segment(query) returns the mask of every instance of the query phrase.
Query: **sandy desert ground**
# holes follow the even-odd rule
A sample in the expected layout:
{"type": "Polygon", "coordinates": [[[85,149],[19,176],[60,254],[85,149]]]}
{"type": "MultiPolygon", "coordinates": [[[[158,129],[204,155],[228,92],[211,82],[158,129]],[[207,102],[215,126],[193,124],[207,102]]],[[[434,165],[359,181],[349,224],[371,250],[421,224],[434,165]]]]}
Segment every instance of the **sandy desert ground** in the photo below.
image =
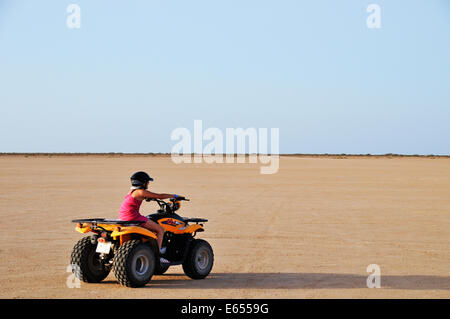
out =
{"type": "MultiPolygon", "coordinates": [[[[168,156],[127,156],[123,155],[57,156],[2,155],[0,159],[0,224],[1,228],[0,267],[1,298],[450,298],[450,158],[402,157],[360,157],[282,156],[278,174],[259,175],[259,164],[174,164],[168,156]],[[115,218],[123,197],[129,189],[129,175],[136,170],[147,170],[155,179],[151,189],[156,192],[172,192],[185,195],[192,200],[183,205],[180,215],[209,218],[205,232],[198,236],[211,242],[215,253],[215,263],[211,277],[195,282],[184,275],[181,266],[171,268],[166,275],[154,277],[146,287],[138,289],[125,288],[117,284],[113,273],[101,284],[81,284],[81,288],[67,288],[66,281],[69,275],[67,270],[73,245],[83,236],[75,231],[71,219],[86,217],[102,217],[115,218]],[[381,288],[370,289],[366,287],[367,267],[375,263],[381,268],[381,288]]],[[[142,214],[156,211],[156,203],[143,203],[142,214]]]]}

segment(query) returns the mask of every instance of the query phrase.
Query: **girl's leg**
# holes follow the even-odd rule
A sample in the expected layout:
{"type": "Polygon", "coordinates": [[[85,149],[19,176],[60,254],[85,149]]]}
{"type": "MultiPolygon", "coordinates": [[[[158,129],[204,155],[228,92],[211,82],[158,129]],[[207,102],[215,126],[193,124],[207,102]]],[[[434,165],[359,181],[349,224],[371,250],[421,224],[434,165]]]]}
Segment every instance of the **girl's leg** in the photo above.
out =
{"type": "Polygon", "coordinates": [[[151,231],[156,232],[157,236],[157,241],[159,249],[161,250],[164,233],[164,229],[158,224],[150,220],[149,220],[144,224],[141,226],[151,231]]]}

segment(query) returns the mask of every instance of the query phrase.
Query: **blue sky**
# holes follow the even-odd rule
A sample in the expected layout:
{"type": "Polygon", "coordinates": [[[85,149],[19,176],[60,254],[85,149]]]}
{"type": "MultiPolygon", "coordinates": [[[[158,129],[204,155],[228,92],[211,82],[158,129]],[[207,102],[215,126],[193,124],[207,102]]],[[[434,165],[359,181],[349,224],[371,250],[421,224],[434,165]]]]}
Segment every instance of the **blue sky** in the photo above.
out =
{"type": "Polygon", "coordinates": [[[170,139],[171,132],[178,127],[193,129],[193,120],[202,119],[204,128],[280,128],[280,153],[355,153],[450,154],[450,2],[445,0],[347,1],[252,0],[156,1],[42,1],[0,0],[0,152],[169,152],[176,142],[170,139]],[[367,7],[372,2],[381,6],[381,29],[370,29],[366,27],[367,7]],[[81,29],[68,29],[66,7],[73,2],[81,7],[81,29]]]}

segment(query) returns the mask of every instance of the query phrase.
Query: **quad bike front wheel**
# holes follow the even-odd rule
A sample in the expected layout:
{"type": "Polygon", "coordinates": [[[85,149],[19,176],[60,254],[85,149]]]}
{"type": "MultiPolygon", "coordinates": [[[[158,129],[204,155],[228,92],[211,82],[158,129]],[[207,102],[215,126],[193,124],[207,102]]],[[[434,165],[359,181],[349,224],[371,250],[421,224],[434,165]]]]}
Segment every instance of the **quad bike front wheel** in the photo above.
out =
{"type": "Polygon", "coordinates": [[[77,242],[72,251],[71,256],[71,261],[72,271],[78,279],[84,282],[92,283],[96,283],[100,282],[106,278],[110,272],[110,268],[106,267],[104,263],[100,257],[100,254],[96,252],[96,244],[92,242],[91,237],[84,237],[77,242]]]}
{"type": "Polygon", "coordinates": [[[186,275],[193,279],[202,279],[208,276],[213,266],[214,258],[213,251],[209,243],[204,240],[199,239],[195,239],[191,244],[188,253],[187,257],[185,261],[182,266],[184,271],[186,275]]]}
{"type": "Polygon", "coordinates": [[[149,245],[143,243],[139,240],[131,240],[122,244],[117,250],[114,259],[114,272],[119,283],[128,287],[141,287],[146,285],[150,280],[154,273],[155,267],[155,256],[153,251],[149,245]]]}

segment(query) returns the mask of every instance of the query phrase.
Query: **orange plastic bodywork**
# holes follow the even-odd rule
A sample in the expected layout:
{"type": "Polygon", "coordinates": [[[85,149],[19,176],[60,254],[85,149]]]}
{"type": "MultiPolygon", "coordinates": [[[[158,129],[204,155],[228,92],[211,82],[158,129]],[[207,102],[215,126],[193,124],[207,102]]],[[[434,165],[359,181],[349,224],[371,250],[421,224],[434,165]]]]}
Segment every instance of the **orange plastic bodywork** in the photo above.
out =
{"type": "MultiPolygon", "coordinates": [[[[138,234],[143,236],[143,241],[146,241],[150,239],[157,239],[156,234],[145,228],[137,226],[127,226],[123,227],[119,225],[103,224],[96,224],[100,227],[104,228],[105,230],[112,231],[111,236],[115,241],[118,237],[121,244],[129,240],[131,234],[138,234]]],[[[92,231],[91,224],[87,223],[79,224],[75,229],[79,232],[84,234],[85,233],[92,231]]]]}
{"type": "Polygon", "coordinates": [[[84,234],[85,233],[92,231],[90,230],[92,229],[88,226],[79,225],[75,228],[76,230],[77,231],[84,234]]]}
{"type": "MultiPolygon", "coordinates": [[[[120,241],[120,245],[130,239],[132,234],[137,234],[142,235],[142,240],[147,241],[151,239],[157,239],[156,234],[149,230],[145,228],[138,226],[123,226],[115,224],[97,224],[98,226],[103,228],[108,231],[112,231],[111,236],[116,241],[118,237],[120,241]]],[[[171,232],[175,234],[179,234],[192,233],[204,231],[202,225],[197,224],[186,226],[186,223],[177,219],[171,218],[163,218],[158,221],[159,225],[163,227],[165,231],[171,232]]],[[[92,231],[92,224],[88,223],[79,224],[75,227],[76,231],[84,234],[92,231]]]]}
{"type": "MultiPolygon", "coordinates": [[[[137,234],[141,235],[155,239],[157,239],[157,238],[156,234],[145,228],[137,226],[135,226],[117,227],[117,225],[112,225],[116,227],[111,234],[114,240],[115,239],[120,236],[120,237],[131,234],[137,234]]],[[[106,228],[102,226],[102,227],[106,229],[106,228]]]]}
{"type": "Polygon", "coordinates": [[[177,219],[173,218],[164,218],[159,220],[158,221],[159,225],[163,227],[165,231],[171,232],[175,234],[179,234],[192,233],[199,231],[203,231],[203,227],[202,226],[198,224],[192,225],[186,227],[186,223],[177,219]]]}

